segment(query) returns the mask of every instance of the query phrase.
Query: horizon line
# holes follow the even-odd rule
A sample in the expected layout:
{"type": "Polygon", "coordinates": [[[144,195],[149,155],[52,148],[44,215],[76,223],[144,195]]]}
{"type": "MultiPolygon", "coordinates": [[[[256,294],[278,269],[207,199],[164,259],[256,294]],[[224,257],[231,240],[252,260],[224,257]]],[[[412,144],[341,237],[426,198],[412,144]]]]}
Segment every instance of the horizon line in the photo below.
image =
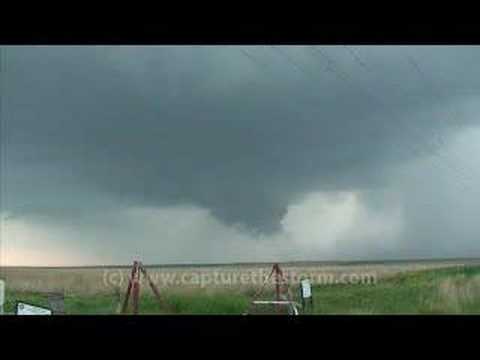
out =
{"type": "MultiPolygon", "coordinates": [[[[332,264],[374,264],[390,262],[405,263],[412,262],[459,261],[480,261],[480,256],[478,257],[450,257],[440,258],[435,257],[429,258],[421,257],[417,258],[379,259],[353,260],[296,260],[274,261],[237,262],[230,262],[220,263],[216,262],[182,263],[145,264],[142,264],[146,267],[172,267],[225,266],[229,266],[264,265],[277,263],[280,264],[299,264],[303,263],[332,264]]],[[[56,269],[95,268],[129,268],[133,265],[133,261],[129,264],[85,265],[48,265],[44,266],[40,265],[0,265],[0,269],[11,268],[33,268],[56,269]]]]}

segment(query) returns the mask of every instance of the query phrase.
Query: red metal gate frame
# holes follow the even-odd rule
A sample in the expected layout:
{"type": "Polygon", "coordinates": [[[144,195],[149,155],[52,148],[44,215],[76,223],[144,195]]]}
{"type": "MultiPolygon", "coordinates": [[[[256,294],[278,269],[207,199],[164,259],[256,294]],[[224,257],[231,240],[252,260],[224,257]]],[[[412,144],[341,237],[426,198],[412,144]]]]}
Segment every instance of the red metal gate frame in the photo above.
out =
{"type": "MultiPolygon", "coordinates": [[[[258,299],[258,298],[262,293],[264,289],[266,284],[274,274],[275,278],[275,295],[276,301],[272,302],[275,306],[276,312],[281,312],[281,307],[284,303],[288,302],[288,303],[292,302],[291,295],[288,286],[288,284],[280,267],[278,263],[275,263],[272,267],[272,269],[268,277],[267,277],[260,290],[254,297],[254,299],[258,299]],[[287,301],[282,298],[282,291],[286,295],[287,301]]],[[[253,300],[252,304],[258,303],[258,301],[253,300]]]]}
{"type": "Polygon", "coordinates": [[[158,289],[148,274],[142,263],[138,261],[134,261],[124,301],[121,312],[123,314],[127,313],[128,306],[131,294],[132,294],[133,312],[135,315],[139,313],[140,289],[140,277],[142,273],[147,280],[150,286],[158,301],[161,303],[161,297],[158,289]]]}

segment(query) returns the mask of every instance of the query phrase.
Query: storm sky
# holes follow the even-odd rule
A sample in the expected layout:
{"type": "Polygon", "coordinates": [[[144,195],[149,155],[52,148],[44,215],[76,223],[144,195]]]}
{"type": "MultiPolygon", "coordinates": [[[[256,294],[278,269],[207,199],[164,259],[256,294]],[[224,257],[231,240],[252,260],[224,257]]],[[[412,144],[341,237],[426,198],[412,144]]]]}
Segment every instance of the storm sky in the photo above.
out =
{"type": "Polygon", "coordinates": [[[1,265],[73,265],[126,264],[137,258],[151,264],[305,260],[352,260],[480,256],[480,189],[480,46],[236,46],[60,47],[1,47],[0,93],[1,97],[1,265]]]}

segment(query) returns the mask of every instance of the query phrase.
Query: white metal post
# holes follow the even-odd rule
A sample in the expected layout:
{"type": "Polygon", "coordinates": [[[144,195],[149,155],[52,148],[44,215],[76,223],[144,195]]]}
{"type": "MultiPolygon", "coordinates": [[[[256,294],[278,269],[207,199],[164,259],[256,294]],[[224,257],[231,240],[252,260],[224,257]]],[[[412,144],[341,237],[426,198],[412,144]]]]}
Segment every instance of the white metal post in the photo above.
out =
{"type": "Polygon", "coordinates": [[[5,295],[5,282],[2,280],[0,280],[0,315],[3,315],[4,311],[5,295]]]}

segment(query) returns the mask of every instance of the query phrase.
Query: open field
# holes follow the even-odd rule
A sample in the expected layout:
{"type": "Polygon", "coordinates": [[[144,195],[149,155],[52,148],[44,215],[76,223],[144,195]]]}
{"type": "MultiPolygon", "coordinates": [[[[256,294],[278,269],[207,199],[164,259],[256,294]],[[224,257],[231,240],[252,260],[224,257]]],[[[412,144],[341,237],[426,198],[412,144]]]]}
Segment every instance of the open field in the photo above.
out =
{"type": "MultiPolygon", "coordinates": [[[[298,263],[281,265],[285,274],[317,276],[313,289],[315,304],[314,309],[307,312],[319,314],[389,314],[448,313],[480,313],[480,260],[443,260],[435,261],[369,263],[298,263]],[[339,279],[356,280],[343,282],[339,279]]],[[[263,284],[263,278],[255,279],[254,274],[268,275],[270,266],[263,264],[233,265],[157,267],[147,269],[162,293],[161,305],[142,281],[142,298],[140,304],[140,312],[154,314],[243,314],[248,308],[250,302],[263,284]],[[237,274],[237,282],[232,281],[226,274],[237,274]],[[238,280],[241,274],[245,274],[244,282],[238,280]]],[[[65,309],[68,314],[117,314],[124,293],[129,269],[117,267],[107,268],[65,268],[61,269],[17,268],[4,268],[2,275],[7,281],[7,295],[6,312],[13,312],[14,303],[18,300],[40,305],[47,305],[45,291],[63,291],[65,295],[65,309]]],[[[262,299],[273,299],[273,286],[267,283],[262,299]]],[[[298,282],[292,282],[292,293],[298,302],[298,282]]]]}

